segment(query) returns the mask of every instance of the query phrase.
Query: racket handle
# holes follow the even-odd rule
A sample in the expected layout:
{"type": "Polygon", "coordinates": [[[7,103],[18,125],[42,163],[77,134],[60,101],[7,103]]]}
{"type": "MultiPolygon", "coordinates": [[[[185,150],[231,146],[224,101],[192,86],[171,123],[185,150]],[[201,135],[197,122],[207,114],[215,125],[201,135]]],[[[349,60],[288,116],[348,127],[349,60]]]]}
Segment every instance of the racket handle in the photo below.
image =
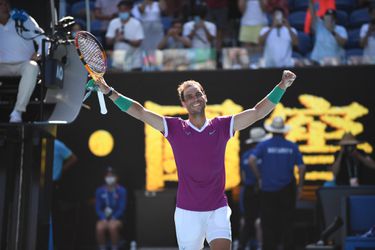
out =
{"type": "Polygon", "coordinates": [[[99,91],[97,91],[98,98],[100,106],[100,113],[104,115],[105,114],[107,114],[107,110],[105,102],[103,93],[99,91]]]}

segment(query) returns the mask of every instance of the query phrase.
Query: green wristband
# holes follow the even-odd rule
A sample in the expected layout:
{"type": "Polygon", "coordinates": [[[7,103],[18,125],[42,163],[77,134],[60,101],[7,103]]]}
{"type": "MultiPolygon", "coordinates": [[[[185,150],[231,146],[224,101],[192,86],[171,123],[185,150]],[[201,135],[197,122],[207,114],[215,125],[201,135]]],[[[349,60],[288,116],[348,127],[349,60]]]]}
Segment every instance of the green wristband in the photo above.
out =
{"type": "Polygon", "coordinates": [[[125,112],[132,106],[133,102],[132,100],[126,97],[120,95],[114,102],[120,109],[121,110],[124,112],[125,112]]]}
{"type": "Polygon", "coordinates": [[[282,89],[278,86],[276,86],[269,94],[267,97],[269,101],[271,101],[274,105],[278,104],[285,92],[286,91],[282,89]]]}

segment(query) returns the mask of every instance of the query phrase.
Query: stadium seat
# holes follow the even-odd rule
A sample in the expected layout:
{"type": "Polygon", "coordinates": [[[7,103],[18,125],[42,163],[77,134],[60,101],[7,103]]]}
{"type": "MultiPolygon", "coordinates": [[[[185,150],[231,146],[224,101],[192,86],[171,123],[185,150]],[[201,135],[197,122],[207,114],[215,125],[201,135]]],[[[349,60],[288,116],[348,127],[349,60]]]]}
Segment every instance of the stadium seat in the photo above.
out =
{"type": "Polygon", "coordinates": [[[294,0],[288,0],[288,10],[290,11],[294,11],[294,0]]]}
{"type": "Polygon", "coordinates": [[[341,10],[338,10],[336,11],[337,15],[337,24],[338,24],[345,27],[347,26],[349,18],[347,13],[345,11],[341,10]]]}
{"type": "Polygon", "coordinates": [[[301,59],[305,58],[298,52],[294,51],[292,53],[292,58],[301,59]]]}
{"type": "Polygon", "coordinates": [[[298,52],[302,54],[302,55],[306,55],[307,53],[311,51],[312,47],[312,42],[311,37],[303,32],[299,31],[297,37],[298,35],[298,52]]]}
{"type": "Polygon", "coordinates": [[[306,15],[306,11],[297,11],[290,14],[288,18],[290,25],[300,31],[303,31],[304,27],[305,19],[306,15]]]}
{"type": "Polygon", "coordinates": [[[362,56],[363,54],[363,50],[361,49],[348,49],[344,52],[346,52],[346,57],[349,58],[353,56],[362,56]]]}
{"type": "Polygon", "coordinates": [[[357,29],[349,30],[348,33],[348,39],[345,47],[348,49],[359,48],[360,48],[360,30],[359,28],[357,29]]]}
{"type": "Polygon", "coordinates": [[[353,0],[336,0],[335,2],[337,11],[338,10],[342,10],[348,12],[348,13],[352,11],[355,7],[355,1],[353,0]]]}
{"type": "Polygon", "coordinates": [[[294,11],[306,11],[308,7],[309,3],[309,1],[307,0],[294,0],[294,11]]]}
{"type": "MultiPolygon", "coordinates": [[[[71,5],[71,15],[75,17],[84,17],[85,15],[86,4],[85,1],[80,1],[71,5]]],[[[95,5],[93,1],[89,1],[90,11],[93,11],[95,7],[95,5]]]]}
{"type": "Polygon", "coordinates": [[[163,27],[165,33],[166,33],[168,29],[172,26],[172,17],[168,16],[163,16],[161,19],[161,20],[163,27]]]}
{"type": "Polygon", "coordinates": [[[361,236],[368,231],[372,227],[374,227],[375,223],[375,214],[373,210],[375,206],[375,195],[355,195],[347,197],[346,210],[343,211],[344,215],[347,215],[346,234],[347,236],[345,240],[345,250],[366,249],[374,249],[375,243],[375,237],[370,237],[368,238],[361,236]]]}
{"type": "Polygon", "coordinates": [[[362,9],[355,10],[351,13],[349,21],[349,26],[352,28],[360,28],[362,24],[367,23],[370,21],[370,18],[367,7],[362,9]]]}

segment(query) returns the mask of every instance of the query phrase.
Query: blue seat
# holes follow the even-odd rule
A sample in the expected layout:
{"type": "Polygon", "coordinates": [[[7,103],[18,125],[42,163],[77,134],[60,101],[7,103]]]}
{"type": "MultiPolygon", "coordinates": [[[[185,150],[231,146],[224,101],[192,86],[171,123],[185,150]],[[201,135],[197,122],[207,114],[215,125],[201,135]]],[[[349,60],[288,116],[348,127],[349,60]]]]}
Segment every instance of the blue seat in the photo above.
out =
{"type": "Polygon", "coordinates": [[[346,209],[347,217],[347,236],[345,240],[345,250],[366,249],[375,249],[375,238],[365,238],[360,236],[366,232],[375,225],[375,214],[374,210],[375,206],[375,195],[356,195],[354,196],[349,196],[347,199],[346,209]]]}
{"type": "Polygon", "coordinates": [[[352,56],[362,56],[363,54],[363,50],[359,48],[355,48],[353,49],[348,49],[345,51],[347,59],[348,58],[352,56]]]}
{"type": "Polygon", "coordinates": [[[353,0],[336,0],[335,2],[337,11],[338,10],[342,10],[347,12],[351,12],[355,7],[355,1],[353,0]]]}
{"type": "Polygon", "coordinates": [[[307,10],[309,5],[309,1],[307,0],[294,0],[294,11],[305,11],[307,10]]]}
{"type": "MultiPolygon", "coordinates": [[[[85,13],[86,5],[85,1],[80,1],[71,5],[71,15],[75,17],[81,17],[85,16],[85,13]]],[[[92,1],[89,2],[90,11],[93,11],[95,7],[95,3],[92,1]]]]}
{"type": "Polygon", "coordinates": [[[349,21],[349,26],[353,28],[360,28],[362,24],[364,24],[370,22],[370,18],[367,7],[362,9],[355,10],[351,13],[349,21]]]}
{"type": "Polygon", "coordinates": [[[288,18],[290,25],[300,31],[303,31],[304,27],[305,19],[306,15],[306,11],[298,11],[291,13],[288,18]]]}
{"type": "Polygon", "coordinates": [[[349,20],[349,16],[348,15],[345,11],[341,10],[337,10],[336,12],[337,16],[337,24],[341,25],[345,27],[347,26],[349,20]]]}
{"type": "Polygon", "coordinates": [[[297,35],[298,37],[298,52],[299,52],[304,55],[305,55],[312,50],[312,46],[313,46],[312,42],[311,37],[303,32],[299,31],[297,35]]]}
{"type": "Polygon", "coordinates": [[[347,49],[360,48],[360,30],[359,28],[357,29],[349,30],[348,33],[348,38],[347,42],[345,46],[347,49]]]}
{"type": "Polygon", "coordinates": [[[161,20],[163,27],[164,32],[166,33],[168,30],[172,25],[173,18],[169,16],[163,16],[161,19],[161,20]]]}

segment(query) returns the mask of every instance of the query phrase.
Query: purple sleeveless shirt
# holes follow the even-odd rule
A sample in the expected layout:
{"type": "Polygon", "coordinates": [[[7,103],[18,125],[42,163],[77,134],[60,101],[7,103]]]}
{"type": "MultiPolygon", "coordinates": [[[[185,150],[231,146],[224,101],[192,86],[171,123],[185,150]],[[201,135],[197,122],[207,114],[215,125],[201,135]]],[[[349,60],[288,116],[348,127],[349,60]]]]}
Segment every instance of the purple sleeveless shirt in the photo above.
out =
{"type": "Polygon", "coordinates": [[[165,128],[164,135],[171,145],[173,151],[178,173],[177,207],[188,210],[195,211],[210,211],[227,205],[227,199],[225,195],[225,168],[224,161],[227,142],[233,135],[233,116],[226,116],[224,117],[217,117],[211,120],[207,120],[204,126],[200,129],[196,128],[187,120],[182,120],[181,118],[167,117],[164,118],[164,126],[165,128]]]}

